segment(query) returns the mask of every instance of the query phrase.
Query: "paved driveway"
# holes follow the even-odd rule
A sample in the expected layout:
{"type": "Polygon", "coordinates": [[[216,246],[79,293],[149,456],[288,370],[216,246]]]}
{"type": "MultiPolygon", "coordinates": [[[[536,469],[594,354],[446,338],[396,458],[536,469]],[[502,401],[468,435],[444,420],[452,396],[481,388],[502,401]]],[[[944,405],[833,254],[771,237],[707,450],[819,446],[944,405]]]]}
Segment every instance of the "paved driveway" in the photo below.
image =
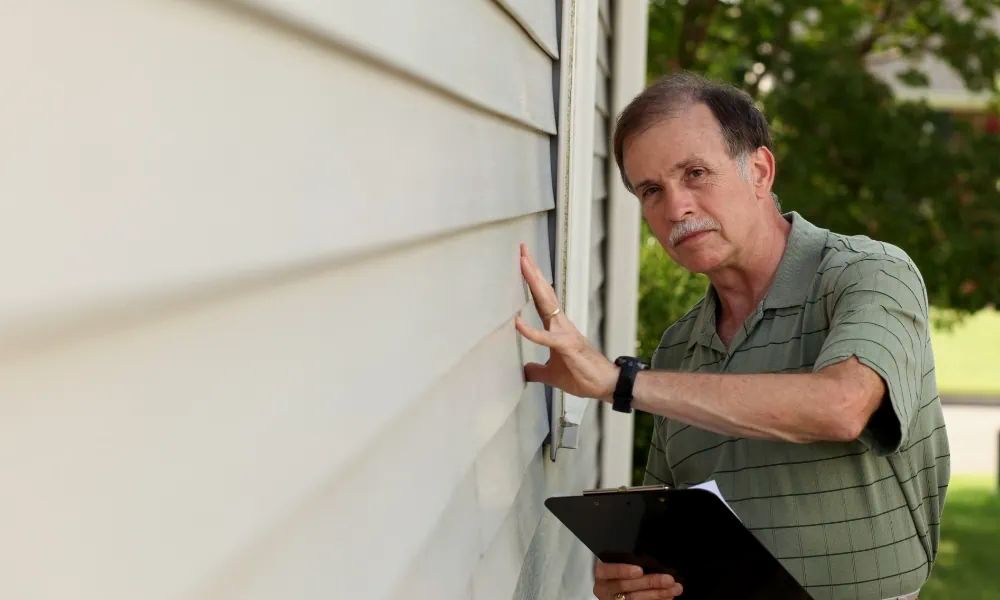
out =
{"type": "Polygon", "coordinates": [[[976,404],[956,404],[946,398],[943,407],[951,451],[951,465],[953,474],[998,474],[998,433],[1000,433],[1000,400],[995,404],[986,403],[976,404]]]}

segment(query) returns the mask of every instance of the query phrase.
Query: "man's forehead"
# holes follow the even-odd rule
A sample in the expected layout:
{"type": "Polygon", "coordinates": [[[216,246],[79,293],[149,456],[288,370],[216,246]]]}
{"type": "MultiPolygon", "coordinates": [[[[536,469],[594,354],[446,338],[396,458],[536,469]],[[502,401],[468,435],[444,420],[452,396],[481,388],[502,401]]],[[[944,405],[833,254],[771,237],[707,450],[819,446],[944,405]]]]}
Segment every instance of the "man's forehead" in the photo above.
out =
{"type": "Polygon", "coordinates": [[[676,163],[692,155],[698,155],[706,157],[716,157],[727,152],[719,124],[709,108],[703,104],[699,103],[686,108],[656,123],[644,131],[629,137],[623,146],[623,163],[630,181],[635,181],[637,177],[650,175],[647,171],[669,169],[676,163]]]}

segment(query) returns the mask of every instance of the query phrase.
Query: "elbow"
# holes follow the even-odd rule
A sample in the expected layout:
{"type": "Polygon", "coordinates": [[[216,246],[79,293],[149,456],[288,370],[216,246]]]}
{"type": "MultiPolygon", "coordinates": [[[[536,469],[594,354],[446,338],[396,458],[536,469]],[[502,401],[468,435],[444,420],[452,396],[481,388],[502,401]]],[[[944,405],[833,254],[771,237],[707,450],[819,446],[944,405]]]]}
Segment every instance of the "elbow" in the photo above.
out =
{"type": "Polygon", "coordinates": [[[857,358],[851,356],[850,360],[844,361],[821,371],[823,395],[828,399],[822,420],[828,441],[852,442],[858,439],[869,425],[869,421],[889,394],[886,384],[875,371],[859,362],[857,358]]]}
{"type": "Polygon", "coordinates": [[[845,415],[836,420],[831,432],[832,441],[843,442],[852,442],[858,439],[861,435],[867,423],[866,421],[854,416],[847,416],[845,415]]]}
{"type": "Polygon", "coordinates": [[[845,442],[852,442],[858,439],[861,435],[868,423],[870,413],[867,409],[870,403],[866,393],[860,386],[842,385],[837,396],[837,401],[831,404],[830,419],[828,424],[830,441],[845,442]]]}

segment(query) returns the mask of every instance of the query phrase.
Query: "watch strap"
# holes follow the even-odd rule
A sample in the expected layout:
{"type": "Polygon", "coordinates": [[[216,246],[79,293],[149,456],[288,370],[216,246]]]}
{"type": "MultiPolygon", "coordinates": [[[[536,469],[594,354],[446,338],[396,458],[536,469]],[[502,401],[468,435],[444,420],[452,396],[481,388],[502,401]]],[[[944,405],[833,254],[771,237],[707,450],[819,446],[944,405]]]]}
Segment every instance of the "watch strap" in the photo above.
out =
{"type": "Polygon", "coordinates": [[[613,397],[613,409],[618,412],[629,413],[633,412],[631,407],[633,396],[633,390],[636,377],[638,373],[642,370],[648,369],[648,365],[638,358],[629,356],[620,356],[615,360],[615,364],[620,367],[619,375],[613,397]]]}

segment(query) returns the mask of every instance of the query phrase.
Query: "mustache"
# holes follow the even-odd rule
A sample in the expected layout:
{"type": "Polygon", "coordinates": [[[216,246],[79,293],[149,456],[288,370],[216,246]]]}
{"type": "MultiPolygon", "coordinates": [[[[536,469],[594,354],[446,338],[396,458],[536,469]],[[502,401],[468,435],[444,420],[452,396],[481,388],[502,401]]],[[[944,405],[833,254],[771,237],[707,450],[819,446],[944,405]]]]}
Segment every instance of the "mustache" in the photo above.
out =
{"type": "Polygon", "coordinates": [[[674,225],[669,235],[668,242],[671,247],[675,246],[680,240],[689,235],[706,231],[715,231],[720,229],[720,225],[714,218],[707,217],[693,217],[680,222],[674,225]]]}

